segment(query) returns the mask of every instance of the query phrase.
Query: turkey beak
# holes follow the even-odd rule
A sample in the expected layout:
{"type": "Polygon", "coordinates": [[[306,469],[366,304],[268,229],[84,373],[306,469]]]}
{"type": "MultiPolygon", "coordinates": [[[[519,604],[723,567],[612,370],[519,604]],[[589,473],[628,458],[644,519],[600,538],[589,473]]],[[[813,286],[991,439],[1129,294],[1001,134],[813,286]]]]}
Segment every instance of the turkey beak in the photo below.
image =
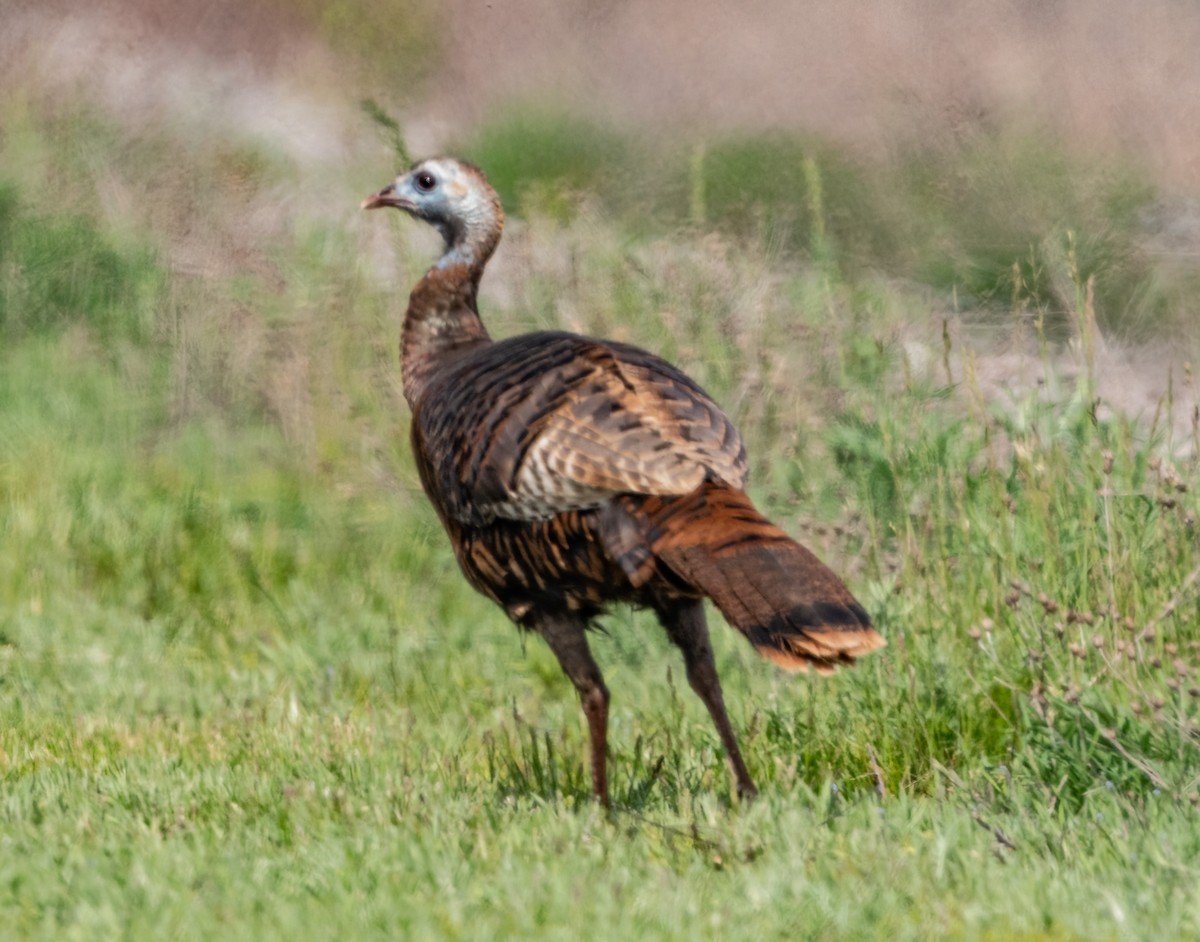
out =
{"type": "Polygon", "coordinates": [[[360,209],[373,209],[390,206],[407,210],[412,208],[411,204],[397,195],[395,186],[393,183],[363,200],[360,209]]]}

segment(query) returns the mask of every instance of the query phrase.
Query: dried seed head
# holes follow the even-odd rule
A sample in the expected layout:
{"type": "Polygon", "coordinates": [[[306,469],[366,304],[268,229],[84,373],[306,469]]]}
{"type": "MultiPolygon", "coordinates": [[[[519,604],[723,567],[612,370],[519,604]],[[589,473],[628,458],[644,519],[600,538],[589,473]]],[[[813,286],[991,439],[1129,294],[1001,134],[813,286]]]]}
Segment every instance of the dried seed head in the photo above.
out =
{"type": "Polygon", "coordinates": [[[979,641],[982,635],[979,629],[973,626],[967,633],[970,638],[974,641],[979,641]]]}
{"type": "Polygon", "coordinates": [[[1005,595],[1004,602],[1009,608],[1014,608],[1019,604],[1021,597],[1020,591],[1014,590],[1005,595]]]}
{"type": "Polygon", "coordinates": [[[1092,642],[1093,647],[1097,649],[1101,649],[1104,644],[1104,637],[1098,634],[1093,637],[1092,642]]]}
{"type": "Polygon", "coordinates": [[[1086,649],[1081,644],[1072,644],[1069,648],[1070,653],[1077,658],[1082,659],[1086,656],[1086,649]]]}
{"type": "Polygon", "coordinates": [[[1151,642],[1155,640],[1156,634],[1153,628],[1146,628],[1141,635],[1141,640],[1147,642],[1151,642]]]}
{"type": "Polygon", "coordinates": [[[1058,609],[1058,604],[1045,593],[1039,593],[1038,600],[1047,614],[1054,614],[1058,609]]]}
{"type": "Polygon", "coordinates": [[[1188,666],[1182,659],[1177,658],[1172,662],[1177,675],[1181,676],[1187,676],[1190,671],[1188,666]]]}
{"type": "Polygon", "coordinates": [[[1157,472],[1161,469],[1162,461],[1161,457],[1158,455],[1152,455],[1148,462],[1148,466],[1151,471],[1157,472]]]}
{"type": "Polygon", "coordinates": [[[988,617],[984,617],[980,623],[982,630],[989,633],[994,629],[994,621],[988,617]]]}
{"type": "Polygon", "coordinates": [[[1126,616],[1122,623],[1126,630],[1132,632],[1136,630],[1136,625],[1133,618],[1130,616],[1126,616]]]}
{"type": "Polygon", "coordinates": [[[1165,644],[1164,649],[1167,654],[1171,656],[1175,656],[1178,652],[1178,648],[1177,643],[1169,642],[1165,644]]]}
{"type": "Polygon", "coordinates": [[[1107,477],[1111,472],[1113,467],[1114,457],[1112,450],[1106,450],[1102,452],[1103,466],[1103,474],[1107,477]]]}
{"type": "Polygon", "coordinates": [[[1151,702],[1152,707],[1155,712],[1161,711],[1165,705],[1165,700],[1160,697],[1155,697],[1151,702]]]}
{"type": "Polygon", "coordinates": [[[1152,668],[1159,669],[1162,667],[1162,662],[1160,658],[1155,656],[1150,659],[1150,665],[1152,668]]]}

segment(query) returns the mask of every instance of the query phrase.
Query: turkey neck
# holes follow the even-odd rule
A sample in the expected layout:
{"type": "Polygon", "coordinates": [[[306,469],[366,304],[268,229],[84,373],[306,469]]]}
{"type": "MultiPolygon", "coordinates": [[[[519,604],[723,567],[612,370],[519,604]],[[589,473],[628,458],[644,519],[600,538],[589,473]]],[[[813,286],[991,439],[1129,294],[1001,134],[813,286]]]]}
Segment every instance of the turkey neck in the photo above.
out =
{"type": "Polygon", "coordinates": [[[431,378],[439,366],[466,349],[491,343],[491,339],[478,313],[477,304],[478,285],[485,266],[499,241],[504,217],[495,198],[482,202],[468,218],[453,220],[438,227],[446,238],[446,251],[412,290],[401,337],[401,362],[404,396],[415,411],[431,378]]]}

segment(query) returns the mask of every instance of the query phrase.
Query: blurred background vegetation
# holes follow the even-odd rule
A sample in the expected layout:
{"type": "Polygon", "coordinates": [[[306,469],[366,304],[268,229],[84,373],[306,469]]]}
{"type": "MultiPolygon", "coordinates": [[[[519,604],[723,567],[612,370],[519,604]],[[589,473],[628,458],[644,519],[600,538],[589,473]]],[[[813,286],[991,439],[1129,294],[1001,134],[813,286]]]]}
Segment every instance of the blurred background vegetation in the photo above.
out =
{"type": "Polygon", "coordinates": [[[1200,172],[1191,135],[1200,101],[1200,13],[1178,3],[948,4],[760,4],[731,21],[723,4],[429,3],[419,0],[229,3],[167,9],[151,0],[79,5],[0,1],[0,720],[0,921],[24,937],[209,936],[233,924],[249,937],[327,932],[532,937],[588,914],[618,934],[695,938],[737,924],[825,937],[1181,938],[1196,934],[1198,706],[1196,299],[1200,281],[1200,172]],[[678,663],[650,621],[619,611],[595,645],[614,692],[614,763],[628,831],[588,817],[578,707],[552,659],[465,587],[412,467],[395,347],[408,289],[437,251],[436,236],[404,220],[358,213],[359,200],[392,178],[404,151],[462,153],[487,170],[511,219],[480,302],[495,335],[558,327],[637,342],[679,363],[727,406],[749,440],[755,499],[846,576],[891,642],[886,652],[824,686],[777,676],[729,632],[714,632],[728,695],[764,802],[736,815],[708,719],[679,687],[678,663]]]}

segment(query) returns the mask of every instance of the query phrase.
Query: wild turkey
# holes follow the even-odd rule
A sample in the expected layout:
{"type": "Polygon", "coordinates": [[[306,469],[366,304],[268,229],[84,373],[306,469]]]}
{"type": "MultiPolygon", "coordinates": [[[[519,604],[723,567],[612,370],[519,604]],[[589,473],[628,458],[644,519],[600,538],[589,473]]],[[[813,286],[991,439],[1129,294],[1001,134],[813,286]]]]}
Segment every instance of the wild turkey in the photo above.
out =
{"type": "Polygon", "coordinates": [[[695,382],[667,362],[631,345],[560,332],[538,332],[493,342],[477,313],[479,279],[502,234],[503,214],[498,197],[477,168],[457,159],[424,160],[362,203],[363,208],[395,207],[436,227],[445,239],[445,252],[412,291],[400,341],[403,391],[412,412],[411,436],[421,480],[451,539],[458,563],[471,585],[501,606],[513,622],[544,637],[579,693],[591,734],[593,795],[609,806],[606,766],[609,693],[588,646],[585,629],[613,602],[651,608],[684,656],[689,682],[709,710],[734,770],[740,796],[757,794],[727,716],[701,602],[707,596],[762,654],[785,669],[828,673],[885,644],[863,609],[832,570],[758,513],[743,491],[747,477],[746,449],[732,422],[695,382]]]}

